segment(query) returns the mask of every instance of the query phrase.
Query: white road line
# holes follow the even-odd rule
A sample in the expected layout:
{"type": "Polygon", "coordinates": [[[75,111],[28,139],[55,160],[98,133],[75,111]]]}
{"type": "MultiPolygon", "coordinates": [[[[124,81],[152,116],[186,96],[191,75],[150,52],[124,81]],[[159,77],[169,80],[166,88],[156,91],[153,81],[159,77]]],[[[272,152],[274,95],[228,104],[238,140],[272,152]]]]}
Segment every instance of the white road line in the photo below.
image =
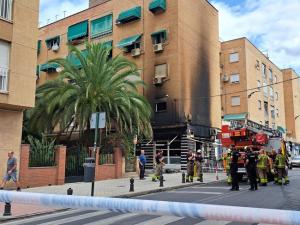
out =
{"type": "Polygon", "coordinates": [[[19,220],[5,223],[3,224],[8,225],[20,225],[26,223],[33,222],[42,219],[49,219],[54,218],[60,216],[72,214],[77,212],[79,213],[83,211],[82,209],[78,209],[76,210],[70,210],[62,212],[56,212],[45,215],[38,215],[31,218],[19,220]]]}
{"type": "Polygon", "coordinates": [[[160,216],[162,217],[155,218],[151,220],[148,220],[134,225],[136,225],[164,225],[175,222],[183,218],[183,217],[166,216],[160,216]]]}
{"type": "Polygon", "coordinates": [[[139,215],[140,214],[134,213],[125,213],[127,214],[122,214],[118,216],[110,217],[112,218],[101,219],[101,220],[90,223],[84,224],[87,225],[108,225],[119,221],[125,219],[139,215]]]}
{"type": "Polygon", "coordinates": [[[203,221],[199,223],[195,224],[196,225],[225,225],[231,222],[232,221],[222,221],[210,220],[207,220],[203,221]]]}
{"type": "Polygon", "coordinates": [[[100,211],[89,213],[83,215],[73,216],[71,217],[58,220],[44,223],[40,224],[41,225],[58,225],[71,222],[88,218],[90,218],[101,215],[112,212],[110,211],[106,210],[104,211],[100,211]]]}
{"type": "Polygon", "coordinates": [[[214,192],[198,191],[173,191],[170,193],[174,193],[187,194],[204,194],[217,195],[221,195],[225,193],[220,192],[214,192]]]}
{"type": "MultiPolygon", "coordinates": [[[[219,189],[230,190],[231,186],[225,187],[210,187],[202,186],[200,187],[190,187],[188,188],[195,189],[219,189]]],[[[243,190],[243,188],[240,188],[240,190],[243,190]]],[[[186,187],[185,189],[187,189],[186,187]]]]}

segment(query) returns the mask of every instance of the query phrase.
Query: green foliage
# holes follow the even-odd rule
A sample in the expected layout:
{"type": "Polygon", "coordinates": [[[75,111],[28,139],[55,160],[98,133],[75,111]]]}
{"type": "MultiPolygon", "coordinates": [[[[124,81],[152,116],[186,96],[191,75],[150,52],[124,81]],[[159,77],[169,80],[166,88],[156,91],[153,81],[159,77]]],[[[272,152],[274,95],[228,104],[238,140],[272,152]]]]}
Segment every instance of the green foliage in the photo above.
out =
{"type": "Polygon", "coordinates": [[[74,46],[70,46],[70,53],[77,57],[83,67],[80,69],[72,64],[69,58],[52,60],[50,62],[59,64],[63,69],[58,78],[47,82],[37,88],[36,95],[36,107],[29,112],[30,117],[29,126],[29,130],[38,130],[42,132],[49,133],[53,132],[54,128],[60,126],[60,132],[70,131],[70,123],[74,124],[73,129],[79,130],[81,135],[87,129],[89,129],[89,121],[93,112],[106,112],[106,125],[109,132],[113,128],[117,133],[122,134],[133,133],[134,129],[139,134],[143,135],[149,138],[152,136],[152,129],[150,121],[152,111],[151,107],[146,98],[138,93],[138,87],[144,85],[140,78],[138,70],[135,64],[120,56],[117,56],[112,59],[109,58],[110,48],[101,43],[95,44],[86,43],[86,53],[84,54],[74,46]]]}
{"type": "Polygon", "coordinates": [[[30,145],[29,166],[30,167],[41,167],[54,166],[55,164],[55,140],[49,140],[43,135],[41,140],[35,138],[31,136],[28,136],[28,141],[30,145]]]}

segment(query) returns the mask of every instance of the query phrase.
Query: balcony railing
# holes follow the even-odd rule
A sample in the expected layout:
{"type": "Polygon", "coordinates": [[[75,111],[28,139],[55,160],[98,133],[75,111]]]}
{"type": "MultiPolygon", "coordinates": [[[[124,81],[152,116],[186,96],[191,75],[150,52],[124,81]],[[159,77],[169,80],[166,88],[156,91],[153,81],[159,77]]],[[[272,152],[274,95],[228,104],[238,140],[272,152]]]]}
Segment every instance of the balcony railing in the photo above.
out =
{"type": "Polygon", "coordinates": [[[8,68],[0,67],[0,92],[7,92],[8,90],[8,80],[9,70],[8,68]]]}
{"type": "Polygon", "coordinates": [[[7,20],[12,20],[12,10],[13,0],[0,0],[0,18],[7,20]]]}

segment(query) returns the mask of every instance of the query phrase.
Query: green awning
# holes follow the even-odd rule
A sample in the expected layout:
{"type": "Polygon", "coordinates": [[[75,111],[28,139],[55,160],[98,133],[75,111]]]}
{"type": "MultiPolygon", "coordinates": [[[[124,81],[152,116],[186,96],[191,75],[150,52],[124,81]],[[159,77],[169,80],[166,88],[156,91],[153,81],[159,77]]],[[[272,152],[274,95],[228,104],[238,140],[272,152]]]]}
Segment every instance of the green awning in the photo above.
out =
{"type": "Polygon", "coordinates": [[[141,34],[133,36],[132,36],[124,39],[120,41],[117,45],[118,48],[123,48],[131,45],[138,41],[141,38],[141,34]]]}
{"type": "Polygon", "coordinates": [[[131,21],[136,20],[141,18],[141,8],[142,7],[138,6],[136,7],[135,7],[125,11],[123,11],[120,13],[116,22],[119,23],[126,23],[131,21]]]}
{"type": "Polygon", "coordinates": [[[57,68],[61,67],[57,64],[55,63],[47,63],[45,64],[40,65],[40,71],[47,72],[55,72],[57,68]]]}
{"type": "Polygon", "coordinates": [[[282,133],[286,133],[286,129],[280,126],[277,126],[277,130],[281,132],[282,133]]]}
{"type": "Polygon", "coordinates": [[[47,47],[48,48],[49,48],[55,43],[57,43],[59,46],[60,42],[60,36],[54,36],[56,37],[52,37],[45,40],[47,47]]]}
{"type": "Polygon", "coordinates": [[[248,113],[242,113],[240,114],[228,114],[223,116],[223,120],[225,121],[236,120],[243,120],[247,119],[248,113]]]}
{"type": "Polygon", "coordinates": [[[92,21],[91,22],[91,37],[93,38],[105,35],[111,33],[113,28],[113,18],[112,14],[105,16],[92,21]]]}
{"type": "Polygon", "coordinates": [[[153,13],[164,12],[166,9],[166,0],[153,0],[149,5],[149,10],[153,13]]]}
{"type": "MultiPolygon", "coordinates": [[[[67,57],[67,60],[70,61],[71,64],[79,69],[82,68],[81,63],[77,56],[76,55],[72,53],[71,55],[70,53],[67,57]]],[[[84,57],[88,56],[87,55],[87,50],[85,49],[86,50],[82,50],[81,52],[84,57]]]]}
{"type": "Polygon", "coordinates": [[[82,38],[88,36],[88,20],[81,22],[73,25],[68,28],[68,41],[72,41],[76,39],[82,38]]]}
{"type": "Polygon", "coordinates": [[[39,54],[41,50],[41,46],[42,42],[41,40],[38,40],[37,45],[37,54],[39,54]]]}

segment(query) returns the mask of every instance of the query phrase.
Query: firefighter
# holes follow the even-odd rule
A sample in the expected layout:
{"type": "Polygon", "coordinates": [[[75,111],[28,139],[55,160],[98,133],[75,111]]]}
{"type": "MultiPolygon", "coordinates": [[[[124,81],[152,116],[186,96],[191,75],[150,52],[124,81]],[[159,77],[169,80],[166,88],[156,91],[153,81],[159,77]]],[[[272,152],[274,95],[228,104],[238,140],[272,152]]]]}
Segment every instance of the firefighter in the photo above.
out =
{"type": "Polygon", "coordinates": [[[192,150],[189,150],[189,151],[186,156],[187,158],[187,173],[186,182],[193,182],[194,170],[194,164],[195,156],[192,150]]]}
{"type": "Polygon", "coordinates": [[[260,185],[263,186],[267,186],[267,181],[268,183],[267,176],[267,171],[268,157],[265,153],[265,150],[263,149],[261,149],[258,157],[258,161],[257,165],[260,181],[260,185]]]}
{"type": "Polygon", "coordinates": [[[258,158],[257,156],[250,147],[247,147],[246,149],[247,153],[246,158],[246,165],[248,176],[250,183],[250,189],[248,190],[254,191],[258,189],[257,186],[257,176],[256,172],[257,168],[257,162],[258,158]]]}
{"type": "Polygon", "coordinates": [[[284,157],[281,150],[279,150],[275,160],[275,162],[278,172],[278,184],[281,185],[282,185],[282,178],[284,181],[284,185],[288,184],[287,183],[287,179],[288,181],[286,174],[286,164],[285,155],[284,157]]]}
{"type": "Polygon", "coordinates": [[[230,172],[232,179],[232,186],[231,190],[234,191],[239,191],[238,171],[238,160],[240,156],[240,154],[235,147],[236,146],[232,146],[232,150],[230,168],[230,172]]]}
{"type": "Polygon", "coordinates": [[[201,150],[198,150],[195,156],[196,166],[197,181],[203,182],[203,172],[202,168],[203,158],[201,152],[201,150]]]}
{"type": "Polygon", "coordinates": [[[152,181],[154,181],[155,183],[156,179],[160,179],[160,177],[162,174],[163,170],[163,166],[165,165],[163,161],[164,159],[163,155],[163,151],[159,150],[161,151],[158,151],[155,157],[156,166],[156,170],[154,176],[153,174],[152,181]]]}
{"type": "Polygon", "coordinates": [[[277,167],[276,169],[275,161],[277,154],[275,150],[276,149],[272,149],[272,151],[270,155],[270,159],[272,160],[272,166],[273,164],[272,168],[272,172],[274,176],[274,183],[276,184],[278,181],[278,176],[277,167]]]}
{"type": "Polygon", "coordinates": [[[231,151],[232,150],[228,149],[227,153],[224,158],[224,159],[226,163],[225,167],[226,169],[227,181],[228,185],[231,185],[232,181],[232,179],[230,171],[231,155],[231,151]]]}

